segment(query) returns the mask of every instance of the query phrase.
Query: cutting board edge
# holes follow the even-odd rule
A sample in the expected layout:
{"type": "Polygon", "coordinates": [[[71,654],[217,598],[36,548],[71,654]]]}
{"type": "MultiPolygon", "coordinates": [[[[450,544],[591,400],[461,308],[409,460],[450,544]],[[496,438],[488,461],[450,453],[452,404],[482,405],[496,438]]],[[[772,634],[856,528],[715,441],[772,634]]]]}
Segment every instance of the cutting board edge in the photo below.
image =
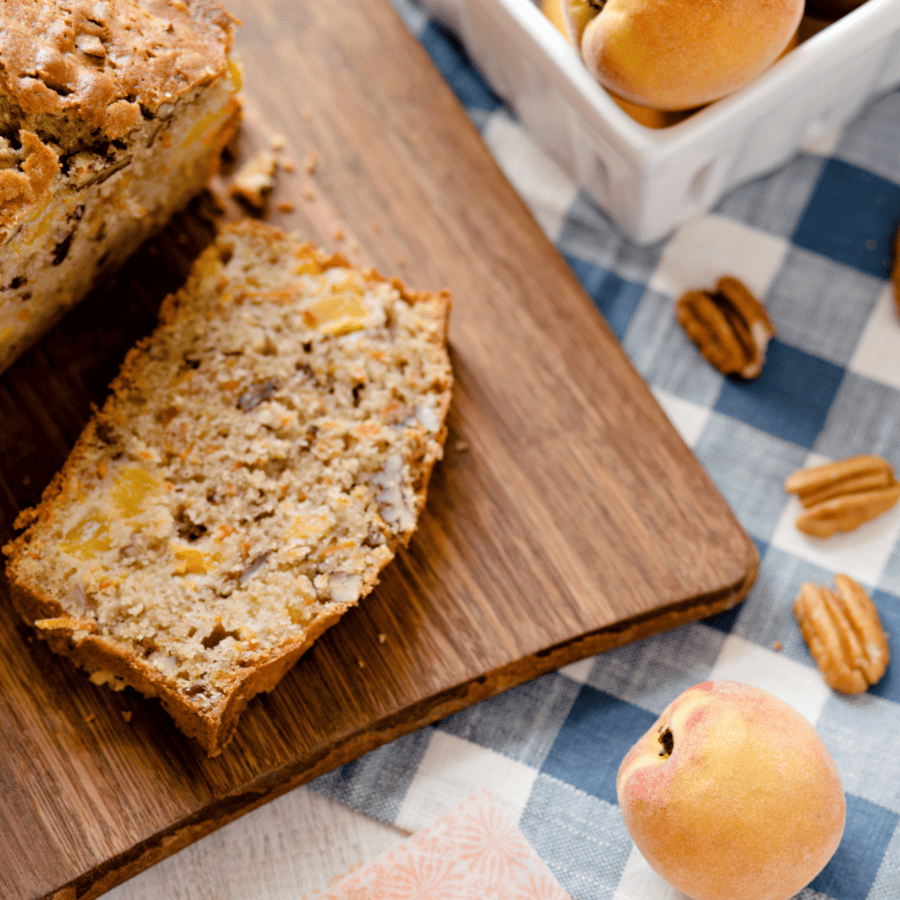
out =
{"type": "Polygon", "coordinates": [[[63,886],[54,888],[34,900],[94,900],[187,846],[274,799],[400,737],[511,688],[589,656],[613,649],[731,609],[743,601],[757,577],[760,557],[751,539],[747,537],[748,561],[743,579],[714,592],[688,599],[582,635],[530,655],[449,688],[406,709],[390,714],[364,731],[347,733],[329,750],[315,758],[293,761],[197,811],[187,818],[151,836],[63,886]]]}

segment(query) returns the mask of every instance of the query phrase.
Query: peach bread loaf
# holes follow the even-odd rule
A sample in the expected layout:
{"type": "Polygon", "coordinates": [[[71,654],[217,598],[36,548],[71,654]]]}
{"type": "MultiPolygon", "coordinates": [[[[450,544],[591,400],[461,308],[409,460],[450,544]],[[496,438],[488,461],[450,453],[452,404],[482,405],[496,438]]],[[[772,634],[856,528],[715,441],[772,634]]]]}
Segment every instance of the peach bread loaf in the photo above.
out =
{"type": "Polygon", "coordinates": [[[18,0],[0,3],[0,372],[7,367],[94,286],[201,190],[218,166],[221,150],[234,133],[240,119],[239,72],[230,57],[235,21],[212,0],[18,0]]]}

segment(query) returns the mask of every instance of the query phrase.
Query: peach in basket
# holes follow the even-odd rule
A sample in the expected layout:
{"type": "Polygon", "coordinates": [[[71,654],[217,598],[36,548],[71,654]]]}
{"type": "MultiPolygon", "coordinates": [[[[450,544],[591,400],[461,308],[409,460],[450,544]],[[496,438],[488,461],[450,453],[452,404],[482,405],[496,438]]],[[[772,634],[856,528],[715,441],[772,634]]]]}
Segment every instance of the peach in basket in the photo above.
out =
{"type": "Polygon", "coordinates": [[[804,11],[804,0],[561,0],[570,38],[591,74],[612,93],[636,104],[659,110],[675,111],[696,108],[732,93],[768,68],[789,45],[796,33],[804,11]]]}

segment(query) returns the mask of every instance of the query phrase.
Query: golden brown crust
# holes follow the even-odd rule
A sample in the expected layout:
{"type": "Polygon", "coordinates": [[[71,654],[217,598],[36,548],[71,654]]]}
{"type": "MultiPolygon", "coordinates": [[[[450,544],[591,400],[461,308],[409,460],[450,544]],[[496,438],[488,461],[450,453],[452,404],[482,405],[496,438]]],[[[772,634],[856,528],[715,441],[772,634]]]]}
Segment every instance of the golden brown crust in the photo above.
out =
{"type": "Polygon", "coordinates": [[[98,4],[80,0],[20,0],[0,5],[0,87],[28,116],[42,113],[79,116],[114,140],[126,134],[141,115],[141,105],[154,108],[179,96],[194,86],[220,76],[226,69],[235,21],[213,0],[194,0],[189,5],[181,0],[124,0],[103,4],[103,14],[98,16],[98,4]]]}
{"type": "Polygon", "coordinates": [[[163,707],[183,733],[196,740],[210,757],[218,756],[233,736],[240,715],[255,695],[272,690],[317,638],[340,619],[343,611],[336,611],[328,617],[322,617],[301,642],[286,642],[279,652],[260,662],[254,668],[235,673],[231,687],[222,703],[210,712],[200,714],[182,693],[173,690],[172,684],[133,653],[103,637],[92,634],[83,621],[70,616],[51,598],[13,583],[11,587],[11,596],[15,609],[25,622],[33,626],[39,621],[56,619],[51,626],[38,628],[38,633],[55,653],[70,659],[77,665],[89,671],[101,671],[118,679],[148,698],[158,698],[163,707]]]}
{"type": "Polygon", "coordinates": [[[15,223],[25,210],[38,205],[49,194],[55,175],[60,169],[60,162],[55,152],[44,144],[35,133],[23,129],[19,133],[24,155],[21,171],[14,169],[0,170],[0,230],[15,223]]]}

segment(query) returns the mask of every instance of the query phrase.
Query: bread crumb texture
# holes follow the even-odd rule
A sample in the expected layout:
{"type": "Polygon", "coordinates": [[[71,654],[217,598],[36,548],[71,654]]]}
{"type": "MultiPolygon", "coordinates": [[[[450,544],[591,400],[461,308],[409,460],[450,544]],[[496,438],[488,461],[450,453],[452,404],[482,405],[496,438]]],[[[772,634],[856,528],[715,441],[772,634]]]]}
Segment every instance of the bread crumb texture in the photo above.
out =
{"type": "Polygon", "coordinates": [[[159,696],[180,727],[215,755],[230,738],[238,714],[251,695],[271,688],[317,636],[374,587],[380,572],[415,530],[433,465],[442,455],[452,377],[446,346],[448,294],[413,293],[371,271],[359,271],[262,222],[244,221],[227,227],[197,261],[184,288],[164,302],[159,329],[129,354],[104,406],[89,422],[65,465],[37,507],[22,514],[18,526],[27,529],[5,549],[14,599],[20,612],[55,647],[93,672],[92,680],[159,696]]]}
{"type": "Polygon", "coordinates": [[[213,0],[34,0],[0,3],[0,371],[33,342],[105,274],[111,271],[203,187],[217,167],[221,149],[235,131],[239,120],[240,71],[229,57],[236,22],[213,0]]]}

